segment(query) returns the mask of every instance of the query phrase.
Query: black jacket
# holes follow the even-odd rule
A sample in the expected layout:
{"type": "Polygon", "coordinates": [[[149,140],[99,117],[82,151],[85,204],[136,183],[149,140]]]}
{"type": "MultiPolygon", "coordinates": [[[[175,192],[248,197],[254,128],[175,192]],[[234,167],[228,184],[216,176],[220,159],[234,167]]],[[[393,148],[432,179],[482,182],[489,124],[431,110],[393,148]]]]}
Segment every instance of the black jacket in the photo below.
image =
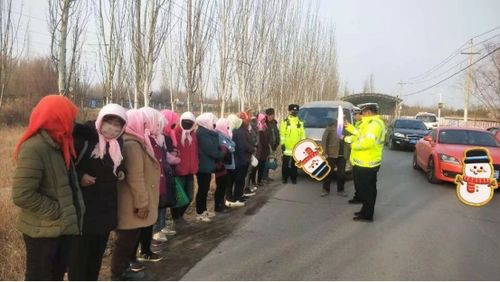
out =
{"type": "Polygon", "coordinates": [[[275,151],[278,147],[280,143],[280,136],[278,127],[277,122],[276,120],[268,121],[266,119],[268,137],[269,145],[270,145],[272,150],[275,151]]]}
{"type": "Polygon", "coordinates": [[[252,143],[252,139],[249,131],[242,125],[240,128],[233,130],[233,141],[235,142],[236,146],[234,154],[235,160],[235,167],[241,167],[249,164],[251,159],[251,155],[255,150],[254,144],[252,143]]]}
{"type": "MultiPolygon", "coordinates": [[[[76,124],[74,128],[73,134],[77,159],[80,159],[76,166],[79,181],[85,173],[96,178],[96,184],[81,188],[86,208],[83,224],[83,234],[104,234],[114,229],[117,224],[117,177],[113,172],[113,163],[109,155],[106,153],[103,159],[97,158],[92,158],[91,154],[98,142],[98,135],[96,130],[94,121],[89,121],[84,124],[76,124]]],[[[121,137],[117,140],[123,149],[123,141],[121,137]]],[[[117,169],[117,175],[119,170],[124,171],[122,164],[117,169]]]]}

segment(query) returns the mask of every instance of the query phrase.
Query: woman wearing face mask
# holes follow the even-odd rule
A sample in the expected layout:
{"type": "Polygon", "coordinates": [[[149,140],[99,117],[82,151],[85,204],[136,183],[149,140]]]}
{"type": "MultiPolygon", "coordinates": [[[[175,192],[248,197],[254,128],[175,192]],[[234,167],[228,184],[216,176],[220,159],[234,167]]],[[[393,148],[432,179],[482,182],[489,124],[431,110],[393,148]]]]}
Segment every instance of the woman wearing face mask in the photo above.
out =
{"type": "Polygon", "coordinates": [[[75,236],[73,240],[68,275],[69,280],[98,280],[102,259],[107,243],[110,231],[115,229],[117,224],[117,182],[125,178],[124,170],[121,164],[123,158],[121,153],[123,142],[121,136],[124,131],[127,118],[125,109],[118,104],[108,104],[101,109],[96,121],[89,121],[84,124],[76,124],[73,131],[77,159],[76,164],[76,169],[86,208],[81,236],[75,236]]]}
{"type": "Polygon", "coordinates": [[[235,167],[234,158],[235,144],[232,140],[232,129],[229,120],[221,117],[216,124],[216,130],[219,135],[219,146],[224,155],[223,159],[216,162],[216,169],[215,173],[216,179],[216,188],[214,200],[215,200],[215,205],[214,212],[223,212],[228,208],[225,203],[224,199],[227,190],[229,190],[233,183],[232,174],[235,167]]]}
{"type": "Polygon", "coordinates": [[[207,210],[207,197],[210,186],[212,172],[215,172],[215,162],[223,158],[223,155],[219,148],[219,138],[217,132],[215,131],[216,117],[211,113],[204,113],[197,117],[196,122],[199,127],[196,132],[199,144],[198,154],[199,162],[199,167],[197,176],[198,188],[196,196],[196,209],[197,215],[196,220],[203,222],[211,222],[211,217],[215,216],[215,214],[207,210]]]}
{"type": "Polygon", "coordinates": [[[143,111],[132,109],[127,112],[127,124],[124,136],[123,161],[127,175],[126,180],[118,183],[118,224],[115,232],[116,236],[115,245],[112,256],[111,267],[112,280],[136,280],[144,276],[143,272],[135,273],[128,269],[129,264],[136,254],[137,244],[143,227],[151,227],[156,222],[159,199],[160,173],[161,175],[160,165],[156,157],[150,138],[150,129],[146,130],[146,124],[150,128],[150,124],[143,111]]]}
{"type": "MultiPolygon", "coordinates": [[[[177,148],[180,160],[180,162],[176,167],[176,175],[181,182],[186,193],[189,197],[190,203],[193,199],[194,191],[194,175],[198,173],[199,160],[198,159],[198,140],[194,130],[195,124],[195,115],[190,112],[186,112],[181,115],[179,124],[175,129],[175,139],[177,142],[177,148]]],[[[186,210],[189,206],[189,204],[184,207],[172,209],[172,214],[176,227],[181,227],[187,225],[187,222],[184,220],[183,216],[186,210]]]]}

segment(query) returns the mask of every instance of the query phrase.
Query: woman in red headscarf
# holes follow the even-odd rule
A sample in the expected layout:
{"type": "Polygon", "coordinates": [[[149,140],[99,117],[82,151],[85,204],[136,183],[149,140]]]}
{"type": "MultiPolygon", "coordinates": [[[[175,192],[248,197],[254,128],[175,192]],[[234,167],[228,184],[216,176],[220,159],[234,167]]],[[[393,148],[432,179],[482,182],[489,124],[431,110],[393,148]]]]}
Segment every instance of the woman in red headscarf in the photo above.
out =
{"type": "Polygon", "coordinates": [[[17,161],[17,166],[14,173],[12,192],[14,204],[21,208],[17,228],[23,235],[26,247],[26,269],[25,280],[62,280],[66,271],[71,242],[71,235],[81,234],[83,220],[84,208],[83,200],[74,168],[71,158],[75,156],[72,134],[73,126],[78,110],[76,106],[67,98],[59,95],[50,95],[41,99],[32,111],[28,127],[16,147],[14,157],[17,161]]]}

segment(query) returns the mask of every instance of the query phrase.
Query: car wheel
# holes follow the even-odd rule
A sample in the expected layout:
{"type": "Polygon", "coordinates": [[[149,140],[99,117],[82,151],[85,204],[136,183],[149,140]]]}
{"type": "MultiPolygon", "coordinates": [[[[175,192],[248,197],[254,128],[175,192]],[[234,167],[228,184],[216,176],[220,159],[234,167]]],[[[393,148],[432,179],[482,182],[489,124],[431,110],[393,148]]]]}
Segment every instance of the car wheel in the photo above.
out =
{"type": "Polygon", "coordinates": [[[440,182],[436,177],[435,174],[435,166],[434,161],[432,156],[431,156],[428,162],[427,173],[427,179],[429,183],[436,184],[440,182]]]}
{"type": "Polygon", "coordinates": [[[419,170],[421,168],[418,166],[417,159],[416,150],[413,155],[413,160],[412,165],[415,170],[419,170]]]}
{"type": "Polygon", "coordinates": [[[389,144],[389,149],[391,150],[395,150],[397,148],[396,145],[392,139],[391,137],[388,142],[389,144]]]}

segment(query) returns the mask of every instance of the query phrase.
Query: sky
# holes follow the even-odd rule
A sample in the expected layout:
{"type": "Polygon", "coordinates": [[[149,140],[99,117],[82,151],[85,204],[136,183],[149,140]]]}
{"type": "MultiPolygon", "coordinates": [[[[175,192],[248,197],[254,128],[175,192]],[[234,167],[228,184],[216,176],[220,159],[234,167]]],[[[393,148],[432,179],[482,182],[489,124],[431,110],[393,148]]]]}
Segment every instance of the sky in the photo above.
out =
{"type": "MultiPolygon", "coordinates": [[[[341,93],[347,83],[347,88],[355,92],[362,92],[365,81],[373,74],[376,92],[393,95],[403,95],[414,92],[429,86],[466,66],[463,62],[467,56],[457,53],[447,64],[419,80],[414,78],[425,73],[451,55],[473,37],[498,27],[498,29],[474,39],[474,43],[491,38],[488,42],[500,45],[500,1],[494,0],[337,0],[316,0],[322,21],[333,23],[335,27],[338,56],[338,66],[341,82],[341,93]],[[414,84],[403,84],[402,89],[398,83],[419,82],[414,84]]],[[[20,4],[24,4],[22,20],[30,20],[30,55],[44,55],[49,53],[50,38],[46,22],[48,1],[36,0],[14,1],[14,11],[21,11],[20,4]]],[[[404,104],[430,106],[437,105],[440,92],[446,107],[463,108],[464,102],[463,84],[466,76],[462,73],[437,86],[419,94],[404,97],[404,104]]],[[[97,40],[94,32],[96,28],[92,21],[88,26],[87,41],[84,47],[84,56],[89,60],[95,60],[97,56],[97,40]]],[[[474,45],[474,51],[482,49],[482,45],[474,45]]],[[[483,55],[474,55],[474,60],[483,55]]]]}

